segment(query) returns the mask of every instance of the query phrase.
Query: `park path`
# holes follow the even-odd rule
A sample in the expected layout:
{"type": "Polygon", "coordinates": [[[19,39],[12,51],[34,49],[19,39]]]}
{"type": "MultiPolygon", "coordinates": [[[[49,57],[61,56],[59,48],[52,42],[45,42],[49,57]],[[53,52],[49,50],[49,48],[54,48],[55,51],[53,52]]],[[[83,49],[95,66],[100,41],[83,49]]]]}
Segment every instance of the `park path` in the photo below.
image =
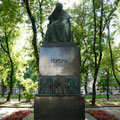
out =
{"type": "MultiPolygon", "coordinates": [[[[32,110],[33,112],[34,108],[0,108],[0,120],[1,120],[5,117],[9,115],[13,112],[23,110],[32,110]]],[[[99,108],[86,108],[87,111],[88,109],[91,110],[102,110],[107,112],[111,114],[117,116],[115,117],[120,118],[120,107],[103,107],[99,108]]],[[[86,119],[84,120],[97,120],[91,116],[92,115],[86,114],[86,119]]]]}
{"type": "Polygon", "coordinates": [[[6,117],[13,113],[14,112],[22,110],[32,110],[33,111],[35,109],[31,108],[0,108],[0,120],[1,120],[6,117]]]}
{"type": "Polygon", "coordinates": [[[32,98],[31,102],[25,102],[26,99],[21,99],[21,102],[18,101],[18,99],[11,99],[11,101],[9,102],[4,102],[7,100],[4,98],[0,98],[0,120],[1,120],[5,117],[13,113],[14,112],[22,110],[34,110],[33,107],[34,103],[32,98]]]}
{"type": "MultiPolygon", "coordinates": [[[[12,99],[11,102],[9,102],[2,104],[2,102],[5,102],[5,99],[1,99],[0,97],[0,120],[6,116],[7,116],[16,111],[25,110],[34,110],[34,100],[30,101],[32,102],[27,102],[26,104],[25,99],[22,99],[20,103],[18,100],[19,99],[12,99]]],[[[100,110],[105,111],[111,114],[116,116],[116,117],[120,119],[120,107],[100,107],[94,108],[88,107],[90,108],[86,108],[86,110],[100,110]]],[[[92,116],[86,113],[86,119],[84,120],[95,120],[92,116]]]]}
{"type": "MultiPolygon", "coordinates": [[[[32,110],[33,112],[34,108],[0,108],[0,120],[4,120],[2,119],[8,116],[14,112],[22,110],[32,110]]],[[[85,116],[86,119],[84,120],[97,120],[95,118],[90,115],[91,114],[86,113],[85,116]]],[[[24,120],[29,120],[33,120],[33,115],[32,113],[31,115],[26,117],[24,120]],[[32,119],[31,119],[31,118],[32,118],[32,119]]]]}

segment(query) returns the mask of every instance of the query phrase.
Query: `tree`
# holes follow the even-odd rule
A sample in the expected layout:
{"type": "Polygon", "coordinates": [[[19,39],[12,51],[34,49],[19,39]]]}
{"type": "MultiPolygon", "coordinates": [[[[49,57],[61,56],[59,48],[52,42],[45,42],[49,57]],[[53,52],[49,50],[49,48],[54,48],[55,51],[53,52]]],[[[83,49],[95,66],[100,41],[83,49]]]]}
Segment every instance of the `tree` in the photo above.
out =
{"type": "Polygon", "coordinates": [[[113,74],[115,79],[119,86],[120,89],[120,82],[117,77],[115,71],[114,61],[112,49],[111,44],[110,31],[110,26],[109,28],[110,24],[110,20],[107,27],[108,31],[108,41],[109,45],[110,55],[112,67],[113,74]]]}
{"type": "Polygon", "coordinates": [[[0,46],[0,59],[1,57],[0,62],[0,74],[1,86],[2,90],[1,88],[2,92],[1,90],[1,95],[3,98],[4,94],[5,86],[1,76],[2,76],[2,72],[4,69],[3,64],[2,66],[3,58],[3,54],[2,56],[3,52],[2,54],[2,48],[0,46]]]}
{"type": "Polygon", "coordinates": [[[34,49],[34,53],[36,60],[36,64],[37,62],[36,67],[38,72],[39,62],[38,44],[39,45],[38,43],[37,36],[39,29],[41,34],[42,39],[43,41],[44,37],[43,24],[45,20],[46,14],[47,13],[49,12],[53,5],[53,0],[45,0],[47,1],[41,0],[37,0],[33,1],[23,0],[23,1],[25,5],[26,10],[28,14],[30,21],[31,21],[33,34],[32,43],[34,49]],[[34,5],[34,9],[33,7],[34,5]]]}
{"type": "Polygon", "coordinates": [[[72,9],[69,10],[71,14],[72,18],[71,22],[73,34],[74,41],[78,43],[77,44],[80,50],[80,76],[81,86],[85,86],[85,90],[87,95],[87,85],[89,81],[89,78],[88,77],[90,72],[91,66],[91,65],[93,62],[93,58],[91,58],[92,54],[91,56],[92,50],[91,41],[90,36],[91,38],[91,34],[90,30],[92,29],[91,26],[92,28],[92,23],[90,23],[91,17],[90,19],[91,12],[92,12],[90,7],[87,5],[90,4],[90,1],[86,0],[83,0],[80,4],[76,5],[73,6],[72,9]]]}
{"type": "MultiPolygon", "coordinates": [[[[72,26],[75,38],[79,46],[80,50],[80,65],[81,73],[86,74],[85,76],[87,76],[87,71],[84,72],[85,69],[91,72],[91,75],[93,75],[93,88],[92,86],[93,92],[92,101],[92,105],[95,105],[96,95],[96,86],[97,78],[99,73],[100,65],[102,60],[103,52],[103,45],[105,45],[105,41],[107,40],[106,34],[107,24],[111,18],[112,20],[113,18],[115,10],[116,11],[119,0],[113,2],[111,1],[105,1],[101,0],[99,1],[91,0],[93,1],[82,0],[81,4],[76,6],[70,11],[73,11],[72,14],[74,20],[73,21],[72,26]],[[93,16],[90,15],[93,14],[93,16]]],[[[87,81],[84,83],[86,83],[85,88],[87,85],[87,81]]],[[[87,94],[87,89],[86,92],[87,94]]]]}
{"type": "Polygon", "coordinates": [[[98,1],[93,0],[92,3],[93,1],[93,5],[94,21],[94,40],[93,44],[94,60],[94,74],[93,89],[92,104],[93,105],[95,105],[96,93],[96,83],[99,70],[101,61],[102,59],[102,49],[103,33],[105,29],[108,26],[106,26],[110,19],[112,19],[113,15],[114,17],[114,12],[116,11],[118,3],[119,3],[119,0],[114,1],[113,5],[110,1],[109,4],[107,1],[105,2],[102,0],[98,2],[98,1]],[[97,53],[97,44],[98,46],[98,50],[99,50],[97,53]],[[98,33],[97,34],[97,29],[100,32],[98,33]],[[98,13],[98,12],[100,13],[100,18],[98,13]],[[113,6],[112,8],[110,7],[113,6]],[[97,41],[98,39],[98,43],[97,41]]]}
{"type": "MultiPolygon", "coordinates": [[[[32,43],[34,50],[34,54],[36,59],[37,67],[40,65],[39,64],[39,59],[37,47],[37,32],[35,19],[33,15],[32,14],[29,4],[28,0],[23,0],[23,1],[25,4],[26,9],[29,17],[32,25],[33,35],[32,43]]],[[[38,69],[38,68],[37,68],[37,69],[38,69]]]]}
{"type": "Polygon", "coordinates": [[[11,40],[13,39],[15,34],[12,33],[16,31],[16,26],[17,28],[16,24],[20,21],[20,13],[18,4],[15,3],[14,0],[10,0],[6,1],[7,0],[1,0],[2,4],[0,4],[1,9],[2,7],[2,12],[0,14],[0,27],[2,31],[0,31],[2,37],[1,37],[0,41],[1,47],[3,51],[8,58],[9,59],[8,63],[7,63],[9,67],[7,73],[7,79],[9,80],[8,85],[8,86],[10,89],[10,90],[7,97],[7,101],[11,100],[10,99],[10,97],[12,93],[12,89],[14,85],[15,81],[14,83],[14,77],[13,79],[14,73],[14,62],[12,58],[12,49],[11,49],[14,42],[11,40]]]}

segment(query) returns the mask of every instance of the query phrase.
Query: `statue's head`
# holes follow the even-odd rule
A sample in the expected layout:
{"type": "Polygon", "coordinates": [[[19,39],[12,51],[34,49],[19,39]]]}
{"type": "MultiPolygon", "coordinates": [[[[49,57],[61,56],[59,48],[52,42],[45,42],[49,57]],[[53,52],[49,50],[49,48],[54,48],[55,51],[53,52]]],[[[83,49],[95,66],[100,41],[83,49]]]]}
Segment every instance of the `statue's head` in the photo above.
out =
{"type": "Polygon", "coordinates": [[[55,7],[56,11],[60,12],[63,8],[63,5],[61,3],[57,3],[56,5],[56,9],[55,7]]]}

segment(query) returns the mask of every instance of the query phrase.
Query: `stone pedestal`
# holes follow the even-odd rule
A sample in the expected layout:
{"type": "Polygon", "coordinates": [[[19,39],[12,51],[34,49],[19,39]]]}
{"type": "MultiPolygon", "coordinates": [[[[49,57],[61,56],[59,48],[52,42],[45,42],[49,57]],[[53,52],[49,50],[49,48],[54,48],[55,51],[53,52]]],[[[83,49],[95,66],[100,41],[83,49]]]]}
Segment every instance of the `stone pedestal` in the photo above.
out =
{"type": "Polygon", "coordinates": [[[34,115],[34,120],[85,120],[85,114],[84,116],[85,112],[84,109],[85,107],[84,102],[84,98],[79,96],[80,95],[73,95],[69,96],[63,95],[57,96],[59,95],[42,95],[40,96],[36,96],[35,99],[35,105],[34,103],[35,108],[34,112],[35,116],[34,115]]]}
{"type": "Polygon", "coordinates": [[[80,77],[78,76],[41,76],[39,79],[39,80],[38,94],[58,94],[56,95],[65,94],[65,95],[68,94],[66,95],[70,94],[68,95],[75,94],[80,94],[80,77]]]}
{"type": "Polygon", "coordinates": [[[43,43],[42,47],[40,49],[39,69],[40,75],[38,87],[38,95],[36,95],[34,103],[34,120],[84,120],[85,118],[85,106],[84,99],[81,95],[80,90],[80,61],[79,50],[74,42],[71,42],[67,43],[43,43]]]}

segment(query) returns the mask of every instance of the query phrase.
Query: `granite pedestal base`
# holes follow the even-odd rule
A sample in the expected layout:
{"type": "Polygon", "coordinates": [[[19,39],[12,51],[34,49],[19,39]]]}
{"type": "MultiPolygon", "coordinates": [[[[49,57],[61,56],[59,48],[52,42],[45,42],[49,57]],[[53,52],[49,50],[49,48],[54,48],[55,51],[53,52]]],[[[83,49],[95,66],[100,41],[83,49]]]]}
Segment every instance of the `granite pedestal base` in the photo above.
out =
{"type": "Polygon", "coordinates": [[[35,110],[34,108],[34,120],[85,120],[85,106],[84,97],[82,97],[79,95],[39,95],[35,97],[34,106],[35,110]]]}

